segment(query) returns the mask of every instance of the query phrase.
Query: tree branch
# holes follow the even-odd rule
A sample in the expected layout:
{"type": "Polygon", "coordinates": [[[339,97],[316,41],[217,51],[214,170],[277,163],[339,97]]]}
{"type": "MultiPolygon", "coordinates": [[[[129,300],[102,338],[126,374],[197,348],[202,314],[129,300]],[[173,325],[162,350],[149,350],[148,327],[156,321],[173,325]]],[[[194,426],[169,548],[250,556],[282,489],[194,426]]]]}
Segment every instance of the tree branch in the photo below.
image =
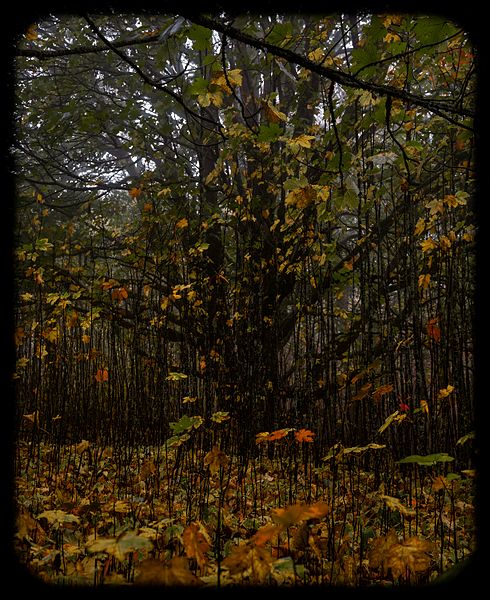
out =
{"type": "Polygon", "coordinates": [[[392,86],[374,83],[360,79],[348,73],[318,64],[290,50],[257,38],[226,24],[200,14],[188,13],[184,10],[179,12],[191,21],[197,24],[222,33],[232,38],[263,51],[284,59],[289,62],[298,65],[329,79],[342,86],[365,90],[379,96],[396,98],[413,105],[423,108],[461,127],[473,131],[472,127],[463,122],[458,121],[453,117],[460,117],[474,119],[473,111],[460,106],[449,100],[447,101],[418,95],[392,86]]]}

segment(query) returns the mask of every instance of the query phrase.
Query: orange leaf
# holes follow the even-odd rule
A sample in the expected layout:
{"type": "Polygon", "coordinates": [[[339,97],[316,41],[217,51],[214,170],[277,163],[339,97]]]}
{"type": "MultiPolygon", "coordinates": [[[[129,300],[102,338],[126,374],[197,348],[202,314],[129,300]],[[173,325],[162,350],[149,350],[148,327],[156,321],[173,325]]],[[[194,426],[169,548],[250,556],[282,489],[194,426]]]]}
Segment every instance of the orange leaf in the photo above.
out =
{"type": "Polygon", "coordinates": [[[302,428],[294,433],[296,441],[300,443],[305,442],[311,442],[315,441],[313,439],[316,434],[313,432],[307,429],[302,428]]]}
{"type": "Polygon", "coordinates": [[[134,187],[129,190],[129,194],[132,198],[136,198],[140,195],[142,191],[141,188],[135,187],[134,187]]]}
{"type": "Polygon", "coordinates": [[[377,401],[381,398],[381,396],[392,391],[393,391],[394,388],[393,384],[386,384],[377,388],[372,394],[372,398],[377,401]]]}
{"type": "Polygon", "coordinates": [[[96,381],[100,383],[108,381],[109,376],[108,374],[108,370],[106,369],[98,369],[98,370],[95,376],[96,381]]]}
{"type": "Polygon", "coordinates": [[[286,528],[302,521],[316,518],[320,518],[326,515],[329,511],[329,505],[323,502],[319,502],[311,505],[294,504],[284,508],[277,509],[273,511],[272,518],[274,522],[286,528]]]}
{"type": "Polygon", "coordinates": [[[440,341],[441,337],[441,332],[439,326],[437,325],[438,319],[437,317],[430,319],[427,324],[427,333],[434,341],[438,343],[440,341]]]}
{"type": "Polygon", "coordinates": [[[275,441],[281,439],[286,436],[287,436],[290,430],[288,429],[282,429],[274,431],[268,436],[268,441],[275,441]]]}
{"type": "Polygon", "coordinates": [[[125,287],[120,287],[112,290],[111,294],[111,298],[116,301],[120,302],[128,297],[128,293],[125,287]]]}
{"type": "Polygon", "coordinates": [[[258,546],[263,546],[269,541],[283,530],[282,526],[269,523],[265,525],[258,529],[256,533],[252,536],[251,540],[258,546]]]}

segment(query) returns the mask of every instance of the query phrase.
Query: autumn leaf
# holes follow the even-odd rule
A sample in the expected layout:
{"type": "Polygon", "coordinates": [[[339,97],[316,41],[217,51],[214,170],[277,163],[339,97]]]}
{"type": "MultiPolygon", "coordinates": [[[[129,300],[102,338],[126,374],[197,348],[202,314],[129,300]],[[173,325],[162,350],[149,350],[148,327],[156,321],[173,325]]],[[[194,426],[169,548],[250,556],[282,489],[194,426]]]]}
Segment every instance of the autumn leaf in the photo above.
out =
{"type": "Polygon", "coordinates": [[[137,566],[135,580],[135,585],[168,586],[194,586],[203,585],[203,581],[192,572],[189,567],[187,558],[182,556],[175,556],[165,564],[156,559],[145,559],[137,566]]]}
{"type": "Polygon", "coordinates": [[[419,235],[424,232],[426,227],[426,223],[424,219],[422,218],[423,217],[419,218],[415,226],[414,233],[415,235],[419,235]]]}
{"type": "Polygon", "coordinates": [[[141,188],[135,187],[134,187],[129,190],[129,195],[133,198],[138,198],[142,192],[141,188]]]}
{"type": "Polygon", "coordinates": [[[36,516],[38,520],[45,518],[51,526],[57,527],[64,526],[73,523],[77,523],[80,521],[79,517],[75,515],[69,514],[61,510],[47,510],[36,516]]]}
{"type": "Polygon", "coordinates": [[[113,301],[121,302],[128,297],[128,292],[125,287],[120,287],[118,288],[114,288],[111,292],[111,297],[113,301]]]}
{"type": "Polygon", "coordinates": [[[368,384],[363,385],[359,390],[352,398],[353,401],[359,401],[365,398],[367,395],[369,391],[372,386],[372,383],[366,383],[368,384]]]}
{"type": "Polygon", "coordinates": [[[230,554],[223,560],[222,564],[223,568],[227,569],[231,575],[240,575],[241,579],[250,578],[251,582],[257,584],[262,584],[266,583],[270,575],[273,560],[271,554],[256,544],[246,543],[234,547],[230,554]]]}
{"type": "Polygon", "coordinates": [[[394,387],[393,384],[387,384],[379,386],[374,392],[372,392],[372,396],[373,400],[378,401],[380,400],[382,396],[393,391],[394,387]]]}
{"type": "Polygon", "coordinates": [[[217,72],[212,78],[211,83],[218,86],[223,91],[228,94],[232,94],[232,90],[229,84],[234,87],[238,87],[242,85],[242,80],[241,69],[231,69],[226,72],[226,74],[222,71],[217,72]]]}
{"type": "Polygon", "coordinates": [[[228,458],[226,454],[215,445],[212,450],[207,453],[204,458],[204,464],[209,466],[211,474],[213,474],[220,470],[221,467],[225,467],[228,463],[228,458]]]}
{"type": "Polygon", "coordinates": [[[437,248],[437,244],[433,239],[429,238],[429,239],[424,240],[420,243],[423,253],[426,253],[431,251],[436,248],[437,248]]]}
{"type": "Polygon", "coordinates": [[[193,522],[187,526],[182,535],[184,547],[187,557],[195,559],[200,569],[203,571],[207,563],[206,551],[207,553],[210,549],[210,545],[199,525],[193,522]]]}
{"type": "Polygon", "coordinates": [[[114,557],[118,560],[122,562],[128,554],[137,551],[149,551],[153,548],[153,544],[148,538],[131,531],[125,531],[117,537],[106,538],[100,537],[86,543],[85,548],[90,553],[97,553],[102,552],[114,557]]]}
{"type": "Polygon", "coordinates": [[[432,560],[429,553],[432,549],[432,544],[428,541],[413,536],[400,543],[395,544],[389,547],[386,565],[395,579],[406,578],[411,574],[415,575],[427,571],[431,564],[432,560]]]}
{"type": "Polygon", "coordinates": [[[274,537],[278,535],[283,531],[283,527],[280,525],[268,523],[257,530],[257,532],[252,536],[251,541],[260,546],[264,546],[267,542],[271,541],[274,537]]]}
{"type": "Polygon", "coordinates": [[[25,38],[30,41],[34,41],[38,39],[38,33],[37,24],[31,24],[28,28],[26,34],[25,33],[25,38]]]}
{"type": "Polygon", "coordinates": [[[261,432],[257,434],[256,433],[255,440],[257,445],[262,443],[265,442],[269,441],[269,439],[270,433],[266,431],[267,432],[261,432]]]}
{"type": "Polygon", "coordinates": [[[186,217],[182,218],[178,221],[177,220],[176,226],[175,224],[176,229],[182,229],[188,227],[188,221],[186,217]]]}
{"type": "Polygon", "coordinates": [[[96,373],[95,378],[98,383],[107,382],[109,378],[109,374],[107,369],[103,368],[105,369],[98,369],[96,373]]]}
{"type": "Polygon", "coordinates": [[[418,287],[421,288],[426,289],[429,287],[431,279],[431,274],[420,274],[418,278],[418,287]]]}
{"type": "Polygon", "coordinates": [[[269,441],[274,441],[279,440],[287,436],[291,429],[287,428],[286,428],[274,431],[269,435],[268,440],[269,441]]]}
{"type": "Polygon", "coordinates": [[[262,100],[261,104],[264,110],[265,115],[268,121],[272,123],[279,123],[282,121],[287,121],[287,116],[283,113],[274,107],[270,100],[266,101],[262,100]]]}
{"type": "Polygon", "coordinates": [[[454,386],[450,385],[449,384],[446,388],[442,389],[439,390],[438,395],[438,399],[442,399],[448,397],[454,390],[455,389],[454,386]]]}
{"type": "Polygon", "coordinates": [[[313,442],[314,440],[315,433],[307,429],[301,429],[299,430],[294,432],[294,434],[296,441],[300,443],[307,442],[313,442]]]}
{"type": "Polygon", "coordinates": [[[435,317],[428,320],[426,328],[427,328],[427,333],[434,341],[438,343],[440,341],[441,337],[441,331],[437,323],[438,323],[438,319],[439,318],[435,317]]]}
{"type": "Polygon", "coordinates": [[[387,571],[387,565],[389,558],[389,552],[391,548],[398,543],[398,538],[394,530],[390,530],[386,536],[381,536],[370,540],[369,548],[367,555],[370,569],[380,570],[383,576],[387,571]]]}
{"type": "Polygon", "coordinates": [[[380,495],[381,498],[389,509],[398,511],[401,514],[406,517],[411,517],[416,514],[415,510],[408,508],[403,505],[399,499],[386,495],[380,495]]]}
{"type": "Polygon", "coordinates": [[[326,515],[330,511],[330,506],[323,502],[319,502],[310,505],[298,504],[294,504],[283,508],[275,509],[271,515],[272,519],[275,523],[287,528],[302,521],[316,518],[320,518],[326,515]]]}

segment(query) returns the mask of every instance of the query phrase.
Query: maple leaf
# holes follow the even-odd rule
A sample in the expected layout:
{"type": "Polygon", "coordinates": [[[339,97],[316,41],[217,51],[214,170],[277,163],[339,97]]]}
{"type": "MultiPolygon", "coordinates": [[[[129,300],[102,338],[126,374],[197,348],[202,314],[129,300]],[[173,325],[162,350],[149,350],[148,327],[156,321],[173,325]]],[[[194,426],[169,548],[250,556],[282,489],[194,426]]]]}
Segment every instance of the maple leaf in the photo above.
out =
{"type": "Polygon", "coordinates": [[[212,450],[207,453],[204,458],[204,464],[209,465],[210,471],[213,474],[220,470],[221,467],[225,467],[228,463],[228,458],[226,454],[215,445],[212,450]]]}
{"type": "Polygon", "coordinates": [[[275,525],[270,523],[261,527],[257,531],[252,537],[250,541],[254,542],[257,546],[263,546],[273,538],[278,535],[283,531],[283,527],[280,525],[275,525]]]}
{"type": "Polygon", "coordinates": [[[103,368],[105,369],[98,369],[95,376],[96,381],[100,383],[105,382],[107,382],[109,378],[109,374],[107,369],[103,368]]]}
{"type": "Polygon", "coordinates": [[[435,342],[439,342],[441,338],[441,331],[438,325],[437,326],[438,320],[437,316],[428,320],[427,324],[427,333],[435,342]]]}
{"type": "Polygon", "coordinates": [[[156,559],[145,559],[137,566],[137,574],[135,578],[135,584],[156,586],[160,585],[167,586],[194,586],[203,585],[203,581],[189,570],[187,557],[175,556],[166,564],[156,559]]]}
{"type": "Polygon", "coordinates": [[[424,253],[429,252],[434,249],[437,248],[437,244],[433,239],[429,238],[429,239],[424,240],[420,243],[421,247],[421,248],[424,253]]]}
{"type": "Polygon", "coordinates": [[[287,528],[302,521],[317,518],[321,518],[329,512],[330,506],[323,502],[319,502],[310,505],[294,504],[283,508],[275,509],[272,514],[272,519],[275,523],[287,528]]]}
{"type": "Polygon", "coordinates": [[[391,571],[394,578],[408,577],[409,574],[415,574],[424,572],[428,570],[432,562],[429,553],[432,549],[432,544],[429,542],[416,537],[411,537],[401,543],[395,544],[389,548],[386,565],[391,571]]]}
{"type": "Polygon", "coordinates": [[[442,389],[439,390],[438,394],[438,398],[441,399],[446,397],[450,395],[454,390],[455,389],[454,386],[450,385],[449,384],[446,388],[442,389]]]}
{"type": "Polygon", "coordinates": [[[418,287],[421,288],[426,289],[429,287],[431,278],[431,274],[420,274],[418,278],[418,287]]]}
{"type": "Polygon", "coordinates": [[[176,223],[175,227],[178,229],[182,229],[188,227],[188,221],[185,217],[176,222],[178,223],[176,223]]]}
{"type": "Polygon", "coordinates": [[[315,433],[307,429],[303,428],[299,430],[294,432],[295,439],[300,443],[307,442],[313,442],[314,440],[315,433]]]}
{"type": "Polygon", "coordinates": [[[270,100],[267,101],[261,100],[261,103],[264,110],[265,115],[268,121],[272,123],[279,123],[282,121],[287,121],[287,116],[283,113],[274,107],[270,100]]]}
{"type": "Polygon", "coordinates": [[[182,538],[186,555],[190,558],[196,559],[198,566],[203,571],[207,563],[206,551],[207,553],[210,549],[210,545],[200,526],[193,522],[187,526],[182,535],[182,538]]]}
{"type": "Polygon", "coordinates": [[[263,548],[255,544],[246,543],[234,547],[230,555],[226,557],[221,565],[228,570],[232,576],[239,574],[243,578],[249,577],[253,583],[261,584],[266,583],[270,575],[272,566],[272,556],[263,548]]]}
{"type": "Polygon", "coordinates": [[[118,288],[114,288],[111,292],[111,296],[112,300],[117,301],[120,303],[125,299],[128,297],[128,292],[125,287],[120,287],[118,288]]]}
{"type": "Polygon", "coordinates": [[[394,388],[393,384],[386,384],[380,386],[373,391],[375,392],[372,392],[372,398],[376,401],[380,400],[382,396],[393,391],[394,388]]]}
{"type": "Polygon", "coordinates": [[[130,189],[128,193],[133,198],[137,198],[142,192],[141,188],[135,187],[134,187],[130,189]]]}

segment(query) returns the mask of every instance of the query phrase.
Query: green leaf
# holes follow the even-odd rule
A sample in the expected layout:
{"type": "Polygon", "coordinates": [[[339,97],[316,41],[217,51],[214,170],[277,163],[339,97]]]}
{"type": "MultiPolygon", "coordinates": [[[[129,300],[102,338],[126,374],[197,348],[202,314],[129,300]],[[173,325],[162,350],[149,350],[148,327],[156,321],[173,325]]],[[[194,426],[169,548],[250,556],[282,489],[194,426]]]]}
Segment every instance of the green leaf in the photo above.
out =
{"type": "Polygon", "coordinates": [[[193,416],[183,415],[179,421],[175,422],[171,422],[169,425],[172,430],[174,434],[178,434],[192,430],[193,428],[196,429],[201,426],[203,422],[203,418],[200,416],[193,416]]]}
{"type": "Polygon", "coordinates": [[[455,459],[446,453],[435,453],[437,454],[423,455],[411,455],[402,459],[396,462],[399,464],[417,464],[421,466],[432,466],[438,463],[446,462],[450,462],[455,459]]]}
{"type": "Polygon", "coordinates": [[[189,87],[189,93],[192,95],[198,95],[203,94],[207,92],[209,88],[209,81],[201,77],[197,77],[192,83],[189,87]]]}
{"type": "Polygon", "coordinates": [[[259,131],[257,135],[257,141],[262,142],[272,142],[276,141],[282,133],[281,126],[277,123],[272,123],[267,125],[265,124],[260,125],[259,131]]]}
{"type": "Polygon", "coordinates": [[[195,50],[202,51],[211,49],[211,30],[199,25],[193,24],[189,29],[187,33],[193,44],[193,49],[195,50]]]}

